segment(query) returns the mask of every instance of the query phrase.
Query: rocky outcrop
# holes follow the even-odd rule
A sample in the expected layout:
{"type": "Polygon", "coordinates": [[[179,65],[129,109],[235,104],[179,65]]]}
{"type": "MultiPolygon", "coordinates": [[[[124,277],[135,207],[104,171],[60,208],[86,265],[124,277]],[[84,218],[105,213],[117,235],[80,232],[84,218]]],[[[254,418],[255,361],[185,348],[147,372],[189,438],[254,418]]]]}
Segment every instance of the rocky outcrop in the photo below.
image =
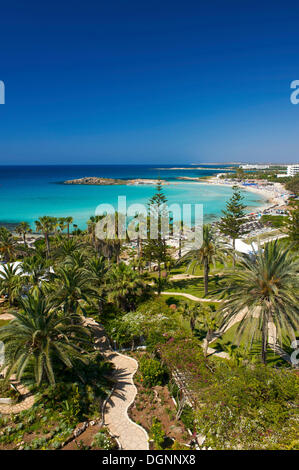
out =
{"type": "MultiPolygon", "coordinates": [[[[158,180],[148,179],[135,179],[129,180],[117,179],[98,177],[84,177],[82,178],[64,181],[63,185],[64,184],[71,185],[128,185],[149,184],[157,184],[158,180]]],[[[165,182],[161,181],[163,183],[165,182]]]]}
{"type": "Polygon", "coordinates": [[[128,184],[127,180],[116,179],[97,177],[84,177],[82,178],[70,180],[65,181],[64,184],[75,185],[113,185],[128,184]]]}

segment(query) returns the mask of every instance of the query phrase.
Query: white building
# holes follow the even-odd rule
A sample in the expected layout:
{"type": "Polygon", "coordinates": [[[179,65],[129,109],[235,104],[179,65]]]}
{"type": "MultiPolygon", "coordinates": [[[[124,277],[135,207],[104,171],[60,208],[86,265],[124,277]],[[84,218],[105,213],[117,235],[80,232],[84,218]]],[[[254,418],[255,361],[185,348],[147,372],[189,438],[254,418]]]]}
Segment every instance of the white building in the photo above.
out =
{"type": "Polygon", "coordinates": [[[299,174],[299,164],[296,164],[292,165],[288,165],[287,170],[287,176],[291,176],[292,177],[296,175],[297,174],[299,174]]]}
{"type": "Polygon", "coordinates": [[[248,170],[253,169],[260,169],[260,170],[264,169],[268,169],[270,166],[271,165],[254,164],[243,164],[238,167],[240,168],[248,170]]]}

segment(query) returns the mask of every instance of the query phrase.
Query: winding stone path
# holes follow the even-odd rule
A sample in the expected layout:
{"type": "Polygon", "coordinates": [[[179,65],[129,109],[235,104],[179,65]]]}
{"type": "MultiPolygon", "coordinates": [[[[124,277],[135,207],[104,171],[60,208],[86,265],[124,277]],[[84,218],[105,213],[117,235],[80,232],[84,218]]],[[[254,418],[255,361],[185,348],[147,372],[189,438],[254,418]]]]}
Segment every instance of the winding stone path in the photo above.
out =
{"type": "Polygon", "coordinates": [[[107,360],[113,363],[115,368],[113,375],[115,382],[115,388],[106,405],[104,411],[104,424],[108,427],[111,434],[115,436],[121,445],[123,450],[149,450],[149,445],[148,443],[149,437],[146,431],[140,426],[129,418],[128,413],[128,409],[135,399],[137,391],[133,381],[133,377],[138,368],[138,364],[136,360],[112,350],[103,328],[95,320],[88,318],[85,323],[91,327],[96,337],[96,347],[100,350],[107,360]]]}
{"type": "Polygon", "coordinates": [[[115,352],[108,353],[105,357],[115,365],[114,377],[116,380],[116,386],[112,395],[108,401],[105,409],[104,420],[104,424],[107,425],[111,433],[116,436],[121,445],[122,449],[127,450],[149,450],[148,438],[149,439],[147,432],[140,426],[131,420],[128,415],[128,409],[135,399],[137,391],[133,381],[133,377],[138,367],[138,363],[134,359],[115,352]]]}

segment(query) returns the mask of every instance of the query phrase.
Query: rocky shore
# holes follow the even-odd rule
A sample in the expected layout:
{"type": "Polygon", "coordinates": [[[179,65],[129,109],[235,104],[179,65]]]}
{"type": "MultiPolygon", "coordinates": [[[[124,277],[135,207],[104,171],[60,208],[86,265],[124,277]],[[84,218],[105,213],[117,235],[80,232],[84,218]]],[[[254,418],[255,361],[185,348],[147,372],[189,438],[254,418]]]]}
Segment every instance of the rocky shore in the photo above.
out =
{"type": "MultiPolygon", "coordinates": [[[[117,179],[98,177],[84,177],[82,178],[64,181],[63,184],[70,185],[128,185],[149,184],[157,184],[158,180],[146,179],[133,179],[131,180],[117,179]]],[[[163,183],[165,181],[160,181],[163,183]]]]}

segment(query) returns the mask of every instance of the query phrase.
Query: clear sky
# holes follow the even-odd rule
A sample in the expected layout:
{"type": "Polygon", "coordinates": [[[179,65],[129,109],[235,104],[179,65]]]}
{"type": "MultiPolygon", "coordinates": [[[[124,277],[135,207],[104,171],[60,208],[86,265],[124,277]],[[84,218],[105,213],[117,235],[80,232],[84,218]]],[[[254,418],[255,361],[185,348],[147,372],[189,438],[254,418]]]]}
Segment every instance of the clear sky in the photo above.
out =
{"type": "Polygon", "coordinates": [[[293,1],[217,0],[196,1],[140,0],[20,1],[0,2],[0,78],[6,85],[6,105],[0,105],[0,164],[73,163],[185,163],[239,161],[261,161],[284,162],[299,161],[299,106],[290,103],[290,82],[299,78],[299,4],[293,1]]]}

